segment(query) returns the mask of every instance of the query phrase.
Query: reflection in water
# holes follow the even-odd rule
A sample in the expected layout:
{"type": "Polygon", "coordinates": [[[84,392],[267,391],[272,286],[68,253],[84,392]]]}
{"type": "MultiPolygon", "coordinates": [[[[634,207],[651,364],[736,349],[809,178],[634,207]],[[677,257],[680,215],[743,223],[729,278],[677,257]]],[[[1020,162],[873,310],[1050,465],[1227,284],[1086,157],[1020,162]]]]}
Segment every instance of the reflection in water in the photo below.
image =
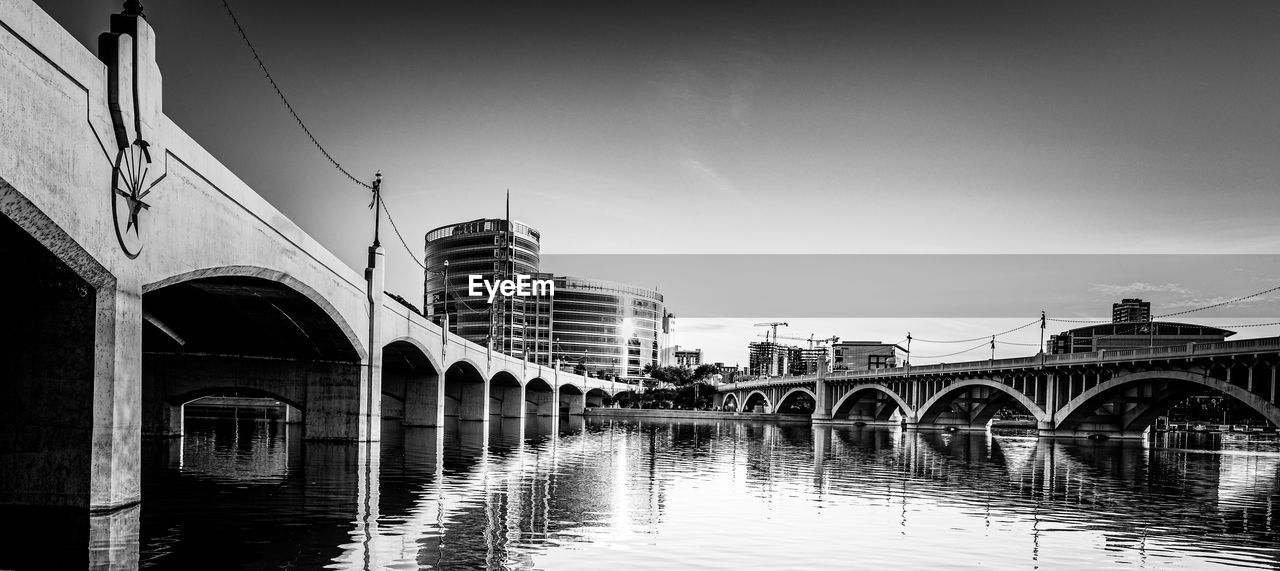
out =
{"type": "Polygon", "coordinates": [[[138,543],[111,551],[149,567],[182,568],[572,568],[975,567],[1060,568],[1130,566],[1275,566],[1280,552],[1274,515],[1280,447],[1273,443],[1224,441],[1213,435],[1162,435],[1154,443],[1059,441],[1018,436],[718,421],[636,422],[535,418],[519,421],[493,419],[490,423],[452,422],[442,429],[406,428],[387,422],[382,443],[363,445],[303,441],[295,427],[263,421],[190,420],[183,440],[148,443],[141,513],[131,517],[138,543]]]}

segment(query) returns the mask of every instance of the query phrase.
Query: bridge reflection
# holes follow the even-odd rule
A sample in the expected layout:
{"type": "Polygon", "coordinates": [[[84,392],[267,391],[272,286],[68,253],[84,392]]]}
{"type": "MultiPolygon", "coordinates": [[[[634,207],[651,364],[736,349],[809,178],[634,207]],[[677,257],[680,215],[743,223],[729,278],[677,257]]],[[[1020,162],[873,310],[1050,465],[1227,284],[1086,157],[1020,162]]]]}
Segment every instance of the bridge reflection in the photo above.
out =
{"type": "Polygon", "coordinates": [[[91,533],[94,562],[168,566],[325,565],[348,569],[475,567],[533,568],[538,555],[568,543],[606,542],[620,534],[657,534],[672,499],[672,486],[684,476],[770,503],[798,496],[898,510],[903,529],[930,523],[935,509],[957,509],[999,527],[1030,521],[1034,534],[1067,527],[1094,532],[1108,544],[1128,548],[1177,539],[1195,528],[1197,542],[1227,550],[1274,544],[1278,531],[1273,515],[1280,453],[1248,443],[1225,443],[1219,452],[1179,434],[1152,445],[1133,441],[1057,441],[1029,436],[908,431],[878,427],[840,427],[734,421],[620,422],[532,416],[487,423],[459,422],[438,428],[388,427],[380,444],[304,441],[297,426],[249,421],[192,429],[184,439],[149,443],[144,486],[156,499],[140,510],[122,511],[95,520],[91,533]]]}

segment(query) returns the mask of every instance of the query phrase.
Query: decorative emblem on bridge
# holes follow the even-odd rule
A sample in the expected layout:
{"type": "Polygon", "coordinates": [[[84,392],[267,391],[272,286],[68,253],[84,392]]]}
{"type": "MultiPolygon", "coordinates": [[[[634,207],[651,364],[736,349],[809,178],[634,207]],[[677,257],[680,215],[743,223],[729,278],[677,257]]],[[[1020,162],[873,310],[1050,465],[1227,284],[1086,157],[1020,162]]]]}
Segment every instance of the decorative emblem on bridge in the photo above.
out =
{"type": "Polygon", "coordinates": [[[138,139],[128,147],[119,150],[115,161],[111,191],[115,231],[120,244],[126,255],[132,259],[137,257],[141,250],[142,244],[139,215],[151,206],[143,200],[164,176],[149,180],[151,161],[149,145],[145,140],[138,139]]]}
{"type": "Polygon", "coordinates": [[[110,196],[115,233],[122,250],[132,260],[141,254],[145,235],[141,225],[155,202],[147,198],[167,174],[166,155],[159,127],[162,123],[161,78],[155,59],[155,36],[142,13],[141,1],[136,0],[125,1],[124,12],[111,16],[111,31],[99,35],[99,57],[107,66],[107,105],[110,113],[117,153],[112,164],[110,196]]]}

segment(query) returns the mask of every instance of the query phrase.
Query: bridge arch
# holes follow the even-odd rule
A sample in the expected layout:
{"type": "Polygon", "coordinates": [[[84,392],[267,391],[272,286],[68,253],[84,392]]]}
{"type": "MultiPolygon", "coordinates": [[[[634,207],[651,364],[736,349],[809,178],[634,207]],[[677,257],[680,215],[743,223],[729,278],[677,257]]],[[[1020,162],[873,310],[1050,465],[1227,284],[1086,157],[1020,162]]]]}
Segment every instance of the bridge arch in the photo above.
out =
{"type": "MultiPolygon", "coordinates": [[[[256,266],[217,266],[193,270],[161,279],[141,286],[144,299],[150,294],[188,283],[199,283],[218,284],[226,288],[239,286],[252,289],[255,283],[259,285],[263,282],[278,284],[311,302],[323,315],[329,319],[354,350],[359,360],[365,359],[368,354],[363,342],[343,315],[317,289],[289,274],[277,270],[256,266]]],[[[307,327],[308,323],[294,323],[297,328],[307,327]]],[[[284,312],[285,317],[297,321],[293,315],[284,312]]]]}
{"type": "Polygon", "coordinates": [[[182,433],[182,406],[172,407],[173,395],[192,394],[218,386],[222,391],[267,393],[295,403],[302,413],[307,439],[362,440],[370,427],[361,406],[362,388],[369,380],[362,364],[368,353],[348,322],[316,289],[286,273],[254,266],[221,266],[189,271],[142,286],[142,434],[168,437],[182,433]]]}
{"type": "Polygon", "coordinates": [[[400,418],[404,426],[442,426],[442,411],[443,403],[440,373],[442,368],[423,342],[413,337],[398,337],[383,346],[381,388],[383,396],[381,409],[383,418],[400,418]]]}
{"type": "Polygon", "coordinates": [[[499,415],[505,418],[521,418],[524,412],[525,404],[524,386],[519,377],[507,369],[502,369],[493,374],[488,383],[489,395],[489,409],[491,415],[499,415]]]}
{"type": "Polygon", "coordinates": [[[612,399],[604,388],[590,388],[585,394],[585,406],[589,408],[602,408],[606,399],[612,399]]]}
{"type": "Polygon", "coordinates": [[[722,405],[721,404],[722,409],[727,410],[737,411],[741,408],[737,394],[732,392],[730,392],[725,394],[722,405]]]}
{"type": "Polygon", "coordinates": [[[556,414],[557,403],[555,391],[552,386],[551,382],[541,377],[534,377],[525,383],[525,393],[526,413],[538,416],[552,416],[556,414]]]}
{"type": "Polygon", "coordinates": [[[1099,409],[1130,390],[1151,385],[1150,395],[1144,398],[1126,400],[1146,400],[1117,417],[1120,425],[1115,427],[1123,434],[1136,435],[1142,432],[1154,422],[1155,418],[1167,412],[1168,408],[1192,392],[1198,387],[1205,387],[1217,390],[1249,407],[1275,425],[1280,426],[1280,408],[1263,397],[1222,379],[1192,372],[1176,370],[1155,370],[1130,373],[1114,377],[1086,390],[1059,409],[1055,415],[1055,429],[1072,430],[1079,428],[1099,409]],[[1157,387],[1151,384],[1162,381],[1171,382],[1168,387],[1157,387]]]}
{"type": "Polygon", "coordinates": [[[779,398],[777,408],[772,412],[783,413],[812,414],[816,405],[816,397],[812,391],[804,387],[794,387],[786,392],[779,398]],[[790,406],[795,405],[805,400],[804,397],[807,397],[812,406],[804,407],[809,410],[792,411],[787,408],[790,406]]]}
{"type": "Polygon", "coordinates": [[[774,408],[771,401],[765,393],[757,389],[749,392],[743,401],[743,411],[748,412],[752,412],[757,404],[763,403],[764,408],[764,412],[773,412],[774,408]]]}
{"type": "Polygon", "coordinates": [[[211,386],[199,388],[187,393],[169,396],[167,402],[176,406],[182,406],[205,397],[214,396],[226,396],[230,395],[260,398],[269,398],[277,400],[284,404],[301,410],[305,410],[305,401],[299,399],[297,395],[280,394],[268,390],[230,386],[211,386]]]}
{"type": "Polygon", "coordinates": [[[1044,421],[1048,415],[1040,406],[1024,394],[1003,383],[988,379],[966,379],[949,384],[932,395],[922,404],[917,412],[919,425],[946,424],[962,424],[970,428],[983,428],[1002,406],[1011,402],[1017,402],[1032,416],[1038,421],[1044,421]],[[949,407],[960,397],[969,392],[986,392],[987,401],[965,412],[967,418],[951,420],[946,419],[949,407]],[[974,391],[975,388],[986,390],[974,391]]]}
{"type": "Polygon", "coordinates": [[[874,401],[868,402],[865,398],[868,393],[879,394],[888,397],[903,417],[910,417],[914,412],[897,392],[885,385],[869,383],[855,385],[848,389],[836,402],[832,408],[832,420],[867,420],[883,422],[890,420],[895,409],[891,407],[881,407],[874,401]],[[868,404],[873,404],[864,413],[860,414],[855,413],[855,409],[864,407],[868,404]],[[858,418],[852,418],[855,414],[858,418]]]}
{"type": "Polygon", "coordinates": [[[459,420],[472,421],[487,421],[489,414],[488,381],[482,372],[483,368],[473,361],[465,357],[460,357],[450,362],[444,376],[444,416],[456,416],[459,420]]]}
{"type": "Polygon", "coordinates": [[[582,387],[571,383],[567,383],[557,386],[557,393],[559,412],[563,415],[579,415],[585,413],[586,401],[586,394],[582,387]]]}

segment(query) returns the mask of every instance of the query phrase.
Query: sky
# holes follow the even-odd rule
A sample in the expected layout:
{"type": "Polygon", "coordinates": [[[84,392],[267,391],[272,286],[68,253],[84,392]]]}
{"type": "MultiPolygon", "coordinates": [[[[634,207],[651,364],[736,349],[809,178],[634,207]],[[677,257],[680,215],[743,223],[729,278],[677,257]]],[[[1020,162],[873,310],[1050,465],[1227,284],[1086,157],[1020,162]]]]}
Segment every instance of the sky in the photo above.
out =
{"type": "MultiPolygon", "coordinates": [[[[409,246],[420,253],[424,232],[452,222],[503,215],[503,194],[510,189],[513,216],[541,230],[543,254],[945,254],[1280,254],[1280,191],[1280,4],[1273,2],[696,2],[229,2],[290,102],[326,148],[348,169],[366,178],[381,169],[386,201],[409,246]]],[[[263,77],[219,1],[144,1],[157,38],[166,114],[286,215],[354,268],[362,268],[373,228],[366,194],[336,173],[300,131],[263,77]]],[[[1193,287],[1183,283],[1200,275],[1143,277],[1141,262],[1122,271],[1099,267],[1077,290],[1113,285],[1113,295],[1090,298],[1105,317],[1109,298],[1138,293],[1173,304],[1248,294],[1280,282],[1275,259],[1262,256],[1247,280],[1223,279],[1193,287]]],[[[719,315],[668,294],[668,309],[686,316],[681,345],[706,346],[715,360],[744,359],[744,338],[703,333],[747,315],[719,315]]],[[[84,0],[36,0],[91,50],[118,3],[84,0]]],[[[403,248],[389,247],[388,289],[420,300],[421,274],[403,248]]],[[[848,339],[885,329],[904,330],[926,318],[939,334],[962,333],[937,315],[903,312],[908,321],[831,325],[848,339]]],[[[681,291],[688,274],[658,273],[642,285],[681,291]]],[[[753,277],[707,272],[706,284],[731,289],[753,277]]],[[[937,297],[956,300],[961,316],[973,299],[944,289],[959,280],[942,278],[937,297]]],[[[1015,313],[1068,312],[1047,295],[1015,313]]],[[[1280,316],[1274,295],[1251,307],[1257,316],[1280,316]]],[[[1011,281],[986,297],[1000,299],[1026,290],[1011,281]]],[[[1002,319],[976,304],[969,317],[1002,319]]],[[[867,268],[889,291],[898,282],[867,268]]],[[[806,296],[802,274],[788,295],[806,296]]]]}

